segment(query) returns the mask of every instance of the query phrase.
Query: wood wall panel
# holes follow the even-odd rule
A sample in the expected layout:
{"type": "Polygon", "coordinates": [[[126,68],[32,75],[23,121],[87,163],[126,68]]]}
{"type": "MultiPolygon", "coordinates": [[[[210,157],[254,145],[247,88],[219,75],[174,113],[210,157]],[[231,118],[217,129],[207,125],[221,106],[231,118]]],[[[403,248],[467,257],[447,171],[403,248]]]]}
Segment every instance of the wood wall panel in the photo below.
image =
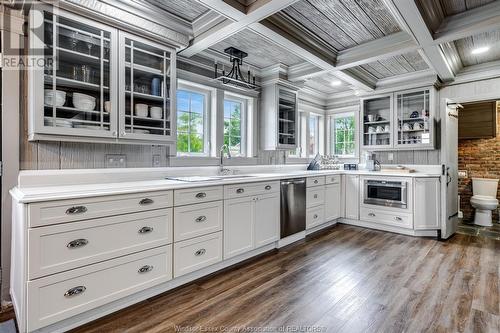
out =
{"type": "Polygon", "coordinates": [[[496,102],[491,101],[489,102],[485,102],[469,104],[465,104],[463,109],[459,111],[459,118],[458,135],[459,139],[467,139],[490,138],[495,137],[497,133],[496,122],[496,102]]]}

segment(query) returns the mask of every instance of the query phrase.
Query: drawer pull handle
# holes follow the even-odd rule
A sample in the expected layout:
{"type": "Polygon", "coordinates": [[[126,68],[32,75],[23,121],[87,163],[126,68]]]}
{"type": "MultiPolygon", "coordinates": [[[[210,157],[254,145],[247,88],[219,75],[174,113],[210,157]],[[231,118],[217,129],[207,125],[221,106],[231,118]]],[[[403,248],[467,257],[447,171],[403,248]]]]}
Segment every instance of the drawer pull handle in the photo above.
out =
{"type": "Polygon", "coordinates": [[[368,215],[372,217],[375,217],[377,215],[373,213],[369,213],[368,215]]]}
{"type": "Polygon", "coordinates": [[[196,221],[194,222],[203,222],[207,220],[207,217],[205,216],[200,216],[194,220],[196,221]]]}
{"type": "Polygon", "coordinates": [[[154,267],[151,265],[145,265],[140,268],[139,267],[138,273],[142,274],[145,273],[152,271],[154,267]]]}
{"type": "Polygon", "coordinates": [[[402,218],[400,217],[396,217],[394,218],[398,221],[402,221],[402,218]]]}
{"type": "Polygon", "coordinates": [[[265,185],[265,190],[270,190],[273,188],[269,185],[267,185],[266,187],[265,185]]]}
{"type": "Polygon", "coordinates": [[[236,191],[236,193],[240,194],[243,193],[244,193],[244,189],[242,188],[238,188],[236,191]]]}
{"type": "Polygon", "coordinates": [[[142,234],[149,233],[153,231],[153,227],[151,227],[145,226],[138,230],[138,233],[142,234]]]}
{"type": "Polygon", "coordinates": [[[80,214],[87,212],[87,208],[84,206],[73,206],[75,207],[68,208],[65,213],[69,215],[80,214]]]}
{"type": "Polygon", "coordinates": [[[76,296],[85,292],[86,288],[85,286],[79,286],[72,288],[67,291],[64,295],[66,297],[71,297],[76,296]]]}
{"type": "Polygon", "coordinates": [[[318,218],[318,215],[316,214],[314,214],[313,218],[316,219],[318,218]]]}
{"type": "Polygon", "coordinates": [[[86,239],[77,239],[72,241],[67,244],[67,248],[71,248],[70,249],[82,247],[88,244],[88,240],[86,239]]]}
{"type": "Polygon", "coordinates": [[[318,182],[318,180],[314,180],[314,183],[317,184],[318,182]]]}
{"type": "Polygon", "coordinates": [[[205,198],[206,197],[206,193],[204,192],[199,192],[201,193],[197,193],[195,197],[201,199],[201,198],[205,198]]]}
{"type": "Polygon", "coordinates": [[[200,256],[205,254],[206,253],[206,249],[200,249],[195,252],[195,256],[200,256]]]}
{"type": "Polygon", "coordinates": [[[314,196],[315,199],[319,197],[318,196],[316,193],[314,196]]]}
{"type": "Polygon", "coordinates": [[[140,199],[139,205],[149,205],[154,203],[154,200],[153,200],[149,198],[145,198],[141,200],[140,199]]]}

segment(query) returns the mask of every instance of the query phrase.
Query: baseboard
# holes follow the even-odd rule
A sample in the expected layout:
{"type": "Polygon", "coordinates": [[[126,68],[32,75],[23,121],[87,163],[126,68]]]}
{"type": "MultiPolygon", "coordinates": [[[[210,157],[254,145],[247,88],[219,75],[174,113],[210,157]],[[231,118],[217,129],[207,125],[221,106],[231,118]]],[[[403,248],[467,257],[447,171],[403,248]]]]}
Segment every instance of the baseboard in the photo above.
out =
{"type": "Polygon", "coordinates": [[[437,237],[437,230],[415,230],[386,225],[378,223],[364,221],[351,219],[341,218],[339,223],[345,224],[367,228],[372,229],[391,232],[401,234],[412,236],[423,237],[437,237]]]}

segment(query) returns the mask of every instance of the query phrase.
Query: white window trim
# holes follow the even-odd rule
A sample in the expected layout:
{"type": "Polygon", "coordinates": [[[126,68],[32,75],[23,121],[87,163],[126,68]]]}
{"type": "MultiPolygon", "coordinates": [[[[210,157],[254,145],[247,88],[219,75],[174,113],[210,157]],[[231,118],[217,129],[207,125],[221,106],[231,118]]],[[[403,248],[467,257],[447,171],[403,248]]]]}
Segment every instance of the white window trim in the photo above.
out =
{"type": "Polygon", "coordinates": [[[304,110],[299,110],[299,120],[302,115],[306,116],[304,120],[306,124],[305,141],[305,147],[302,146],[302,140],[303,132],[302,128],[299,128],[298,133],[298,143],[300,143],[300,156],[294,155],[288,155],[286,159],[286,163],[292,164],[301,163],[308,163],[315,156],[308,156],[309,139],[309,122],[311,115],[318,116],[318,151],[321,155],[325,153],[325,115],[321,113],[304,110]]]}
{"type": "Polygon", "coordinates": [[[355,120],[355,133],[354,137],[355,141],[355,154],[351,156],[336,156],[341,160],[345,162],[359,162],[360,150],[360,137],[359,133],[360,123],[360,109],[358,104],[354,106],[346,107],[338,109],[328,111],[326,115],[327,122],[326,125],[327,134],[326,137],[326,148],[329,155],[334,155],[332,139],[333,139],[332,132],[332,128],[331,124],[332,118],[343,117],[348,116],[354,114],[355,120]]]}
{"type": "MultiPolygon", "coordinates": [[[[254,98],[225,91],[224,94],[224,100],[237,102],[242,104],[241,121],[241,155],[233,157],[236,159],[240,159],[251,158],[255,156],[255,148],[256,130],[257,132],[256,124],[255,107],[254,98]]],[[[223,138],[224,136],[224,128],[220,129],[221,142],[224,142],[223,138]]],[[[223,125],[224,111],[222,108],[220,115],[223,125]]]]}
{"type": "MultiPolygon", "coordinates": [[[[177,152],[177,157],[210,157],[210,153],[211,149],[210,145],[212,141],[212,132],[211,115],[212,95],[213,89],[189,82],[183,80],[179,80],[177,89],[177,93],[180,90],[190,91],[201,94],[205,96],[204,107],[204,129],[203,127],[204,153],[197,153],[177,152]]],[[[177,104],[175,109],[177,115],[177,104]]]]}

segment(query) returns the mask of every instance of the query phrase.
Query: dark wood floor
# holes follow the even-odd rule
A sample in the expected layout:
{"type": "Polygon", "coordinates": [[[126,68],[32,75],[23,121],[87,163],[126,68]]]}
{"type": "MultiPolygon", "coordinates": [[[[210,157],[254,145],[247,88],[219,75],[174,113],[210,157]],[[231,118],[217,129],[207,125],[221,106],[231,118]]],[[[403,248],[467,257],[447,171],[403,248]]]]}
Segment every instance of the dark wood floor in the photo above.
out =
{"type": "Polygon", "coordinates": [[[457,235],[447,242],[405,236],[342,225],[338,225],[330,230],[226,272],[215,275],[161,295],[79,328],[73,332],[170,332],[179,327],[199,332],[222,332],[220,328],[251,327],[276,328],[282,326],[315,326],[316,331],[345,332],[500,332],[500,305],[499,292],[500,241],[466,235],[457,235]]]}

